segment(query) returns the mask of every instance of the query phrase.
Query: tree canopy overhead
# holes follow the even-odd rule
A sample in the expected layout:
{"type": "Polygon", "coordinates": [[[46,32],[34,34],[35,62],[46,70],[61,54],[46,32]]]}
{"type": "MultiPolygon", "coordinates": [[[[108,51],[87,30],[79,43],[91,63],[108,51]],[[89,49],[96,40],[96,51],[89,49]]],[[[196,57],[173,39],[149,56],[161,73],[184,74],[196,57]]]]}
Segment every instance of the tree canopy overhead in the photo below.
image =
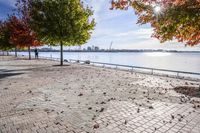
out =
{"type": "Polygon", "coordinates": [[[79,0],[32,0],[29,5],[30,11],[31,21],[29,22],[33,25],[32,26],[37,32],[44,42],[52,44],[60,44],[61,46],[61,66],[63,63],[63,54],[62,56],[63,49],[63,45],[69,46],[72,45],[80,45],[86,43],[87,40],[90,39],[91,35],[91,31],[92,31],[95,25],[94,19],[89,18],[93,15],[93,13],[89,7],[85,7],[85,5],[79,0]]]}
{"type": "Polygon", "coordinates": [[[164,42],[170,40],[176,39],[180,42],[183,42],[191,46],[198,45],[200,42],[200,0],[114,0],[111,2],[112,6],[111,9],[116,9],[127,10],[129,6],[130,7],[134,7],[136,15],[138,16],[138,23],[141,24],[145,24],[150,23],[154,30],[154,32],[152,36],[157,38],[162,42],[164,42]]]}

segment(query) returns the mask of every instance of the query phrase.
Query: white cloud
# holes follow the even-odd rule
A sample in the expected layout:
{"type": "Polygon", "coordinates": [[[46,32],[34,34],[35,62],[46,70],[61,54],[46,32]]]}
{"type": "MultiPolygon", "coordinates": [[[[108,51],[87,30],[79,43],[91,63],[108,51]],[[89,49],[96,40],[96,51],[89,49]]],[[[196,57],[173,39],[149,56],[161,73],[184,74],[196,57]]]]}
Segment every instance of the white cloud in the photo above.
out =
{"type": "Polygon", "coordinates": [[[90,6],[91,6],[94,11],[94,18],[95,18],[97,22],[99,22],[101,18],[100,15],[102,11],[102,9],[104,5],[107,0],[86,0],[85,2],[90,6]]]}
{"type": "Polygon", "coordinates": [[[150,38],[152,33],[153,33],[153,30],[150,28],[141,28],[137,30],[126,31],[128,32],[122,32],[118,34],[114,35],[117,37],[123,37],[132,36],[136,36],[138,38],[145,38],[149,39],[150,38]]]}

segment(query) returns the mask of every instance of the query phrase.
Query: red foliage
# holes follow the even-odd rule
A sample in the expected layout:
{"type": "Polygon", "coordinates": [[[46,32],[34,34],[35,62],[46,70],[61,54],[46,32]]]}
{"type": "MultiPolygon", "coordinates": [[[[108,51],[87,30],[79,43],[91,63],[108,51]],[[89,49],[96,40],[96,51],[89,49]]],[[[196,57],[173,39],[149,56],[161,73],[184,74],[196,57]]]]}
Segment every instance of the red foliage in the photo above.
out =
{"type": "Polygon", "coordinates": [[[9,20],[8,22],[7,20],[7,26],[9,29],[11,33],[10,40],[14,45],[20,48],[22,48],[32,46],[40,46],[42,43],[41,42],[37,40],[37,36],[35,32],[31,30],[31,29],[28,24],[21,19],[19,19],[15,16],[11,16],[9,20]]]}

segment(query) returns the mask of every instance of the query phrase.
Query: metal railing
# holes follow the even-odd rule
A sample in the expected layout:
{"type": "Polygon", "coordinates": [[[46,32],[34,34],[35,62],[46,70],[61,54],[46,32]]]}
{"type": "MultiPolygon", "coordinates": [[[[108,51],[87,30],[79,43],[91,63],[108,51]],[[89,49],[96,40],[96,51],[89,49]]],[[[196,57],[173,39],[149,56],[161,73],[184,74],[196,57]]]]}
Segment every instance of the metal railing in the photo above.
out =
{"type": "MultiPolygon", "coordinates": [[[[125,65],[116,64],[108,63],[97,62],[87,61],[79,60],[69,59],[69,62],[73,62],[82,63],[96,65],[94,64],[98,65],[102,65],[102,67],[114,66],[113,67],[113,68],[118,69],[120,69],[120,67],[126,68],[130,68],[125,70],[130,70],[132,72],[141,72],[141,71],[137,71],[136,69],[143,70],[147,70],[151,73],[148,73],[154,75],[160,74],[157,72],[162,72],[160,73],[164,75],[166,73],[161,73],[164,72],[168,72],[167,76],[168,75],[169,77],[169,73],[175,73],[176,77],[179,78],[186,78],[185,76],[181,76],[181,74],[184,74],[188,76],[189,75],[193,75],[198,76],[198,78],[196,77],[198,79],[200,79],[200,73],[191,72],[179,71],[174,70],[160,69],[156,68],[144,67],[137,66],[125,65]]],[[[142,71],[142,72],[146,72],[144,71],[142,71]]],[[[171,76],[173,76],[172,74],[171,76]]],[[[192,76],[189,76],[190,77],[192,76]]]]}
{"type": "MultiPolygon", "coordinates": [[[[179,71],[173,70],[162,69],[146,67],[134,66],[128,65],[124,65],[109,63],[96,62],[87,60],[83,61],[85,60],[80,60],[70,59],[68,60],[64,59],[64,62],[68,62],[69,61],[71,63],[75,62],[77,63],[88,64],[88,65],[90,64],[95,65],[96,63],[96,66],[100,65],[105,68],[106,67],[108,68],[110,66],[114,66],[111,68],[120,69],[120,67],[126,68],[128,68],[124,70],[129,70],[133,73],[134,72],[146,73],[154,75],[158,75],[161,74],[161,76],[167,76],[171,77],[175,76],[172,74],[168,74],[170,73],[174,73],[175,75],[176,78],[183,78],[193,80],[200,80],[200,73],[192,72],[179,71]],[[149,72],[145,72],[146,69],[149,72]],[[166,72],[167,72],[167,74],[163,73],[166,72]],[[185,75],[184,77],[183,75],[184,73],[185,75]],[[141,70],[143,71],[138,71],[141,70]],[[160,72],[162,73],[159,73],[160,72]],[[182,77],[181,75],[182,74],[182,77]]],[[[45,59],[49,60],[60,61],[60,58],[51,57],[39,56],[39,58],[45,59]]]]}

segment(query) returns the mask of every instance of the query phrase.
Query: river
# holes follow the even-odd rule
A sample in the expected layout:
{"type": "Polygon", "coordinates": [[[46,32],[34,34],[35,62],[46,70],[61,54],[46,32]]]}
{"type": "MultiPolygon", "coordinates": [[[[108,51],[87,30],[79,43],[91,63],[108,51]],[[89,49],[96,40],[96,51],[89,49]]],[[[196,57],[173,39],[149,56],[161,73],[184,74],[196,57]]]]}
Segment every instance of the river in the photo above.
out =
{"type": "MultiPolygon", "coordinates": [[[[136,66],[156,68],[173,70],[182,71],[195,72],[200,73],[200,53],[185,53],[155,52],[64,52],[64,59],[88,60],[93,61],[106,63],[110,63],[126,65],[131,65],[136,66]]],[[[58,58],[60,57],[60,53],[58,52],[39,52],[39,56],[48,57],[58,58]]],[[[22,55],[28,55],[28,52],[20,52],[17,54],[22,55]]],[[[32,51],[32,56],[34,56],[34,54],[32,51]]]]}

